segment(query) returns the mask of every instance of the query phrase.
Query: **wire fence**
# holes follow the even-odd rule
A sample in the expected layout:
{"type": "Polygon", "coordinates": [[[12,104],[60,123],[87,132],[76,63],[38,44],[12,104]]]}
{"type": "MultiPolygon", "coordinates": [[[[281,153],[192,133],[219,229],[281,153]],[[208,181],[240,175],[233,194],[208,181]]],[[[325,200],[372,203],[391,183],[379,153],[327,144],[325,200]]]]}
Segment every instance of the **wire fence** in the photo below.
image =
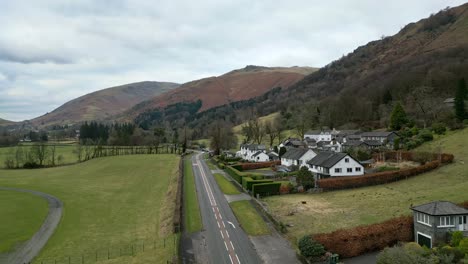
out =
{"type": "Polygon", "coordinates": [[[50,258],[39,258],[27,264],[79,264],[94,263],[107,260],[116,259],[122,257],[134,257],[145,252],[151,251],[155,252],[155,257],[159,257],[158,261],[162,261],[164,264],[164,259],[160,258],[166,258],[166,263],[178,263],[178,254],[177,250],[178,246],[178,235],[175,234],[170,237],[159,240],[152,240],[148,239],[136,241],[135,242],[88,250],[80,253],[50,258]]]}

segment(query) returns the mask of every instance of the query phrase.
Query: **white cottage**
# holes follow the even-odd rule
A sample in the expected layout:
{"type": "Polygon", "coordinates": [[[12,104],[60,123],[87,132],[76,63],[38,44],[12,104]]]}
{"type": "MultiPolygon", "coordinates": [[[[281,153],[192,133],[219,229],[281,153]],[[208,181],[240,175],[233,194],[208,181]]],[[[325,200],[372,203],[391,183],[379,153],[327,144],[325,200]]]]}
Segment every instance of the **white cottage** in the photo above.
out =
{"type": "Polygon", "coordinates": [[[356,160],[346,153],[342,153],[328,152],[319,152],[314,158],[307,162],[309,170],[313,172],[317,177],[317,179],[332,177],[349,176],[358,176],[364,174],[364,167],[356,160]]]}
{"type": "Polygon", "coordinates": [[[288,151],[281,156],[281,164],[288,167],[294,165],[301,167],[302,166],[306,166],[307,162],[313,158],[317,155],[312,149],[304,148],[290,148],[288,151]]]}
{"type": "Polygon", "coordinates": [[[254,144],[242,144],[240,150],[237,155],[243,159],[246,160],[251,161],[255,161],[255,158],[252,156],[255,154],[259,152],[263,152],[262,153],[266,152],[266,148],[264,145],[254,144]]]}
{"type": "Polygon", "coordinates": [[[270,157],[266,153],[261,151],[258,151],[252,155],[250,161],[259,162],[266,162],[270,160],[270,157]]]}

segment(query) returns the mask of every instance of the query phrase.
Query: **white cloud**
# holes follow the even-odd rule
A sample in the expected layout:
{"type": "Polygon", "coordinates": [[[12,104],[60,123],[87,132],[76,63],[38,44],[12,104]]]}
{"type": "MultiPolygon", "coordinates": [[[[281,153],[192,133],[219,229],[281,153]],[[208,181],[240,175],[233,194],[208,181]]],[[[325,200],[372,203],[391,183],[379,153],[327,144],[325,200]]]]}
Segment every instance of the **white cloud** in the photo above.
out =
{"type": "Polygon", "coordinates": [[[147,80],[184,82],[204,77],[216,75],[250,64],[270,66],[292,66],[296,65],[323,66],[360,46],[383,35],[393,35],[406,23],[414,22],[449,5],[454,6],[464,2],[431,0],[378,2],[369,0],[351,1],[342,0],[324,1],[297,0],[291,1],[250,1],[244,0],[228,2],[211,0],[199,1],[160,1],[156,2],[141,0],[95,1],[91,0],[75,1],[51,0],[37,1],[15,0],[3,0],[0,12],[0,23],[2,27],[0,38],[0,117],[17,120],[37,117],[76,97],[96,90],[131,82],[147,80]]]}

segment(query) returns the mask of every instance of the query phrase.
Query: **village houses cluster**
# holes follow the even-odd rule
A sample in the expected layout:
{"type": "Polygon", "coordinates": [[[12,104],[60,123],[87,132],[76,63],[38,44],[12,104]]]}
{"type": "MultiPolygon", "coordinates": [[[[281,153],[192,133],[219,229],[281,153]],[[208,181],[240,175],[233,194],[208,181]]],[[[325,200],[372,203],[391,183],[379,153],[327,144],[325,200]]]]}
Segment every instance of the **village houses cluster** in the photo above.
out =
{"type": "Polygon", "coordinates": [[[358,176],[364,174],[364,170],[363,161],[360,161],[345,152],[351,148],[358,148],[368,150],[384,147],[393,148],[394,141],[399,136],[394,132],[377,131],[373,132],[361,132],[357,130],[343,130],[339,131],[334,129],[328,130],[310,131],[305,134],[303,139],[293,138],[286,139],[276,148],[279,149],[283,148],[287,150],[281,156],[272,149],[267,149],[265,145],[257,144],[242,144],[236,156],[251,162],[264,162],[268,161],[281,160],[281,165],[289,168],[294,167],[299,168],[305,166],[319,179],[331,177],[344,176],[358,176]]]}

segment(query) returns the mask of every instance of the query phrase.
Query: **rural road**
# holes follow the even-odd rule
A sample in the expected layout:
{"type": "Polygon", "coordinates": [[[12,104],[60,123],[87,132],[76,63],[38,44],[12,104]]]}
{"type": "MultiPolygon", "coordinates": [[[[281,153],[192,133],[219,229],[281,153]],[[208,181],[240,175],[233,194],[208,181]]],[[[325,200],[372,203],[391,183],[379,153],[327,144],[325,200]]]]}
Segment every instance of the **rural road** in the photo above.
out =
{"type": "Polygon", "coordinates": [[[247,263],[262,263],[253,245],[246,234],[240,226],[229,205],[224,195],[219,188],[214,179],[210,170],[203,159],[202,153],[192,156],[192,163],[202,219],[204,229],[192,239],[195,262],[200,263],[211,263],[215,264],[222,263],[232,264],[247,263]]]}
{"type": "Polygon", "coordinates": [[[28,193],[41,197],[47,200],[49,209],[48,214],[39,230],[33,235],[31,239],[20,245],[15,251],[10,253],[4,258],[6,262],[3,263],[14,264],[30,263],[33,259],[40,251],[44,247],[48,240],[52,235],[55,229],[60,221],[62,213],[63,204],[60,200],[53,196],[48,194],[36,191],[16,188],[0,187],[0,191],[12,191],[28,193]]]}

